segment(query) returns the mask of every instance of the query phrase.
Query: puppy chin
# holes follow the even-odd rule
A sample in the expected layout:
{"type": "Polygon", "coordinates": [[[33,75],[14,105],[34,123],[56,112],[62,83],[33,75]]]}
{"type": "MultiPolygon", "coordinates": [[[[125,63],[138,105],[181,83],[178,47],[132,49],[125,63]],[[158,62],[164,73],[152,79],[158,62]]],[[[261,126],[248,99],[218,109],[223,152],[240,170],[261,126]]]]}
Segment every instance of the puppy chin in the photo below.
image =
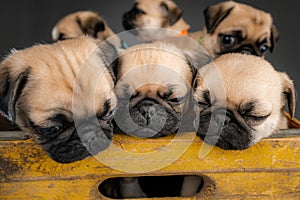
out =
{"type": "Polygon", "coordinates": [[[51,158],[57,162],[62,163],[69,163],[81,160],[90,156],[91,156],[90,152],[88,152],[86,148],[81,142],[77,140],[73,140],[73,141],[61,144],[58,146],[51,148],[49,148],[49,145],[41,145],[51,158]]]}
{"type": "Polygon", "coordinates": [[[43,137],[38,139],[38,143],[40,143],[45,151],[47,152],[52,159],[60,163],[69,163],[81,160],[87,157],[95,155],[100,152],[108,148],[112,141],[112,129],[91,130],[87,125],[83,128],[79,127],[77,131],[72,128],[72,130],[66,131],[62,133],[55,138],[49,138],[43,137]],[[78,130],[80,133],[80,138],[78,135],[78,130]],[[70,134],[72,136],[66,136],[70,134]]]}
{"type": "Polygon", "coordinates": [[[240,122],[233,117],[224,116],[223,121],[212,116],[211,112],[200,116],[200,122],[197,128],[197,135],[205,142],[213,146],[215,145],[225,150],[243,150],[249,148],[253,143],[253,134],[251,128],[243,123],[240,122]]]}
{"type": "Polygon", "coordinates": [[[278,124],[280,119],[281,118],[275,119],[274,118],[269,120],[268,120],[261,125],[256,127],[253,127],[253,137],[251,146],[259,142],[261,139],[269,137],[273,133],[280,128],[278,127],[276,127],[275,124],[278,124]],[[275,122],[278,121],[277,123],[275,122]],[[275,121],[272,121],[273,120],[275,121]]]}
{"type": "MultiPolygon", "coordinates": [[[[210,135],[208,134],[204,135],[197,133],[198,136],[205,142],[213,146],[215,145],[225,150],[244,150],[248,148],[253,145],[250,138],[246,138],[246,140],[240,140],[237,138],[233,137],[231,132],[223,131],[220,136],[214,135],[210,135]]],[[[246,133],[246,134],[250,135],[247,133],[246,133]]]]}

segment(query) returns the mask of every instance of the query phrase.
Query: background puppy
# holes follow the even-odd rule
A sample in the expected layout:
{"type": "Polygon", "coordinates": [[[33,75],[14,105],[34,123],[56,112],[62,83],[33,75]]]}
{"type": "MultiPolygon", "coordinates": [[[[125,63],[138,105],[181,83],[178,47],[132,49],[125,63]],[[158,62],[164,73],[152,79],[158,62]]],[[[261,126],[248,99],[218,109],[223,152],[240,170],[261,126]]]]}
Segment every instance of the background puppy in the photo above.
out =
{"type": "Polygon", "coordinates": [[[268,50],[272,52],[278,39],[279,33],[273,22],[272,18],[270,14],[261,10],[252,7],[248,5],[230,1],[226,1],[208,7],[204,10],[205,26],[204,30],[199,32],[191,33],[190,37],[200,42],[207,50],[212,57],[216,57],[225,53],[234,52],[257,55],[258,56],[263,56],[268,50]]]}
{"type": "Polygon", "coordinates": [[[169,0],[151,0],[153,1],[145,0],[137,0],[131,10],[127,12],[123,16],[123,27],[127,30],[138,28],[134,32],[140,40],[148,42],[161,39],[168,37],[178,36],[180,33],[185,34],[190,27],[185,21],[182,17],[182,11],[173,1],[169,0]],[[166,29],[172,30],[174,31],[166,31],[166,29]]]}
{"type": "Polygon", "coordinates": [[[80,11],[71,13],[59,20],[52,30],[52,38],[54,41],[75,38],[77,38],[83,35],[88,35],[94,38],[101,40],[105,40],[110,37],[115,36],[115,37],[112,43],[117,47],[121,47],[122,45],[120,40],[115,34],[104,19],[99,15],[95,12],[91,11],[80,11]]]}
{"type": "Polygon", "coordinates": [[[199,114],[199,118],[197,134],[199,137],[209,144],[218,146],[223,149],[242,150],[250,147],[258,142],[263,138],[267,137],[279,129],[284,129],[288,128],[288,122],[283,112],[287,103],[288,105],[290,114],[293,118],[295,109],[295,89],[292,80],[284,73],[278,72],[265,60],[257,56],[238,54],[228,54],[220,56],[215,62],[205,66],[199,70],[200,74],[196,77],[195,86],[194,99],[196,103],[196,110],[199,114]],[[220,81],[217,80],[219,76],[220,81]]]}
{"type": "Polygon", "coordinates": [[[3,61],[0,66],[0,111],[6,118],[15,123],[23,130],[32,133],[37,143],[41,144],[45,151],[49,154],[51,158],[59,162],[66,163],[82,159],[98,152],[108,147],[112,139],[112,127],[111,122],[116,105],[116,98],[113,90],[114,86],[114,82],[110,72],[104,59],[105,58],[94,39],[87,37],[79,37],[81,38],[70,40],[60,41],[51,45],[37,45],[30,48],[14,52],[3,61]]]}
{"type": "Polygon", "coordinates": [[[202,66],[207,60],[196,59],[196,57],[190,53],[182,51],[171,44],[157,41],[153,43],[136,45],[122,52],[119,58],[119,65],[116,73],[118,81],[115,88],[115,91],[118,98],[118,108],[115,120],[120,130],[115,131],[132,134],[139,137],[158,137],[176,133],[180,127],[182,115],[187,110],[190,92],[190,87],[192,82],[194,70],[194,66],[202,66]]]}

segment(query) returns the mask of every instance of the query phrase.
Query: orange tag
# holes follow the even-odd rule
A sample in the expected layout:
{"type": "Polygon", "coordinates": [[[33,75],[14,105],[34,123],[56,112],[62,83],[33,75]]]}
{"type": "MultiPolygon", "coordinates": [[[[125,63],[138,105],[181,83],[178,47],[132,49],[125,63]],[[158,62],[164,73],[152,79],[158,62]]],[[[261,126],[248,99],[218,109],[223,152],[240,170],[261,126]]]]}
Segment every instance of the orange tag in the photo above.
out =
{"type": "Polygon", "coordinates": [[[183,29],[179,35],[180,36],[187,36],[188,34],[188,30],[187,29],[183,29]]]}

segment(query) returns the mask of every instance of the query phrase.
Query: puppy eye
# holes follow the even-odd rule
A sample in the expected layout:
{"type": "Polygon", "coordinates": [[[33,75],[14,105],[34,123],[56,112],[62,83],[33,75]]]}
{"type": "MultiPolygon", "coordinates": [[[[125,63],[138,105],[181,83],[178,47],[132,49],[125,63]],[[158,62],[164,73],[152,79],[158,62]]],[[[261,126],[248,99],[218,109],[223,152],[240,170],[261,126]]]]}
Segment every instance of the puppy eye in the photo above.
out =
{"type": "Polygon", "coordinates": [[[269,116],[270,115],[262,116],[246,115],[244,115],[244,118],[247,123],[253,126],[256,126],[262,124],[269,116]]]}
{"type": "Polygon", "coordinates": [[[45,128],[38,128],[38,132],[43,135],[50,136],[51,136],[60,132],[61,131],[61,127],[57,125],[53,126],[45,128]]]}
{"type": "Polygon", "coordinates": [[[146,14],[145,11],[142,10],[137,7],[136,6],[134,10],[135,14],[140,14],[141,15],[146,14]]]}
{"type": "Polygon", "coordinates": [[[235,36],[231,35],[221,35],[221,38],[224,45],[229,46],[233,45],[237,42],[237,38],[235,36]]]}
{"type": "Polygon", "coordinates": [[[197,106],[201,108],[207,108],[212,106],[213,102],[213,100],[210,94],[209,90],[206,90],[202,91],[199,95],[201,96],[195,97],[194,96],[193,100],[196,105],[197,106]]]}
{"type": "Polygon", "coordinates": [[[211,106],[210,103],[199,101],[197,101],[196,104],[198,107],[203,108],[207,108],[211,106]]]}
{"type": "Polygon", "coordinates": [[[260,116],[248,115],[243,116],[248,119],[258,121],[264,120],[270,115],[264,116],[260,116]]]}
{"type": "Polygon", "coordinates": [[[105,31],[105,26],[104,22],[100,22],[96,24],[95,27],[95,32],[101,32],[105,31]]]}
{"type": "Polygon", "coordinates": [[[186,101],[186,97],[180,97],[176,98],[172,98],[165,100],[172,104],[176,104],[174,105],[178,104],[181,104],[185,102],[186,101]]]}
{"type": "Polygon", "coordinates": [[[260,46],[260,52],[262,53],[266,52],[269,48],[270,47],[266,44],[264,44],[260,46]]]}
{"type": "Polygon", "coordinates": [[[58,39],[59,40],[65,40],[66,38],[65,39],[65,34],[61,33],[60,32],[58,39]]]}
{"type": "Polygon", "coordinates": [[[116,109],[114,109],[107,111],[104,115],[103,114],[101,118],[106,121],[112,120],[112,119],[114,116],[116,109]]]}

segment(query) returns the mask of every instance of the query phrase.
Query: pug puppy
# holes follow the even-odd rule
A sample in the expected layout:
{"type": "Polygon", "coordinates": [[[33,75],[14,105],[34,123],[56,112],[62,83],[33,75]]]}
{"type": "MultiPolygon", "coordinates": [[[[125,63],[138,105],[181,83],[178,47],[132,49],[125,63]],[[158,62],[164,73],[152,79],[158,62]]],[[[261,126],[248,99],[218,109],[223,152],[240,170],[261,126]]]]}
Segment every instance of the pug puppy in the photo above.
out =
{"type": "Polygon", "coordinates": [[[52,30],[52,37],[53,41],[63,40],[66,39],[77,38],[83,35],[88,35],[94,38],[101,40],[105,40],[111,37],[115,37],[113,44],[117,47],[122,47],[122,42],[116,35],[104,19],[100,15],[95,12],[91,11],[76,11],[78,12],[71,13],[65,16],[56,23],[52,30]]]}
{"type": "Polygon", "coordinates": [[[187,35],[187,32],[190,26],[186,22],[182,17],[183,12],[173,1],[169,0],[151,0],[153,1],[145,0],[137,0],[132,8],[132,9],[124,13],[122,20],[123,27],[127,30],[136,29],[132,32],[136,35],[138,39],[142,41],[149,42],[175,36],[182,35],[187,35]],[[172,31],[166,31],[170,29],[172,31]]]}
{"type": "Polygon", "coordinates": [[[116,97],[114,93],[114,81],[107,64],[106,56],[99,48],[97,42],[93,39],[89,37],[81,37],[76,39],[62,41],[52,44],[37,45],[26,49],[14,52],[5,59],[0,65],[0,113],[12,122],[16,124],[23,130],[31,133],[37,143],[40,144],[53,160],[62,163],[67,163],[76,161],[95,154],[109,146],[112,140],[112,136],[113,128],[111,123],[116,105],[116,97]]]}
{"type": "Polygon", "coordinates": [[[223,54],[231,52],[235,52],[255,55],[258,56],[264,56],[267,51],[273,52],[275,45],[278,41],[279,33],[273,22],[271,15],[266,12],[248,5],[231,1],[224,1],[207,7],[204,11],[205,27],[203,31],[195,32],[188,35],[193,38],[193,39],[200,42],[212,57],[217,57],[223,54]]]}
{"type": "Polygon", "coordinates": [[[207,143],[221,148],[227,150],[244,150],[259,142],[263,138],[267,137],[279,130],[288,128],[288,121],[284,113],[286,104],[288,105],[290,116],[294,116],[296,101],[294,84],[287,74],[275,71],[271,64],[262,58],[256,56],[233,53],[223,55],[217,58],[214,63],[209,64],[200,69],[194,84],[195,91],[194,92],[195,109],[199,116],[199,120],[196,120],[197,135],[207,143]]]}
{"type": "MultiPolygon", "coordinates": [[[[167,135],[174,134],[179,130],[184,132],[191,127],[183,125],[185,119],[189,120],[191,116],[186,112],[190,106],[191,85],[197,69],[211,61],[209,57],[202,52],[185,50],[180,50],[175,44],[162,41],[157,41],[152,43],[140,44],[131,47],[119,53],[118,66],[115,71],[117,82],[115,90],[118,100],[118,107],[114,119],[114,133],[128,134],[137,137],[145,138],[162,137],[167,135]]],[[[119,198],[140,198],[148,196],[142,189],[137,178],[128,177],[112,181],[106,189],[106,191],[110,197],[119,198]],[[117,185],[117,187],[112,187],[112,185],[117,185]]]]}
{"type": "Polygon", "coordinates": [[[126,133],[138,137],[146,138],[155,137],[160,137],[176,133],[180,128],[182,115],[188,110],[189,102],[190,88],[195,70],[196,66],[203,66],[207,61],[204,54],[203,59],[199,54],[195,55],[191,52],[179,50],[175,45],[159,41],[152,43],[141,44],[131,47],[120,53],[119,58],[119,64],[116,73],[117,82],[115,90],[118,100],[118,108],[114,119],[116,132],[126,133]]]}

